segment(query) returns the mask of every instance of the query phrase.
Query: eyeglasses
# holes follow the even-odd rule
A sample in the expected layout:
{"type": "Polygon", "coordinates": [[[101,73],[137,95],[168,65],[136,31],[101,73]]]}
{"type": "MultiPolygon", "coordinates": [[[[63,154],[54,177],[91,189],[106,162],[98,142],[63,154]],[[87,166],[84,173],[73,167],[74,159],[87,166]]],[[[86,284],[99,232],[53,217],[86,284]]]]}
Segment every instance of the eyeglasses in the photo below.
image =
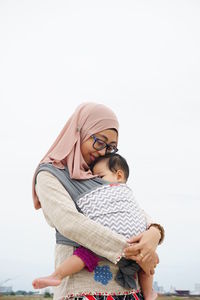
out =
{"type": "Polygon", "coordinates": [[[102,140],[98,138],[94,135],[90,136],[92,137],[94,141],[93,146],[94,149],[97,150],[101,150],[105,148],[106,148],[106,154],[109,153],[113,153],[113,154],[117,152],[118,150],[116,146],[111,144],[108,144],[102,140]]]}

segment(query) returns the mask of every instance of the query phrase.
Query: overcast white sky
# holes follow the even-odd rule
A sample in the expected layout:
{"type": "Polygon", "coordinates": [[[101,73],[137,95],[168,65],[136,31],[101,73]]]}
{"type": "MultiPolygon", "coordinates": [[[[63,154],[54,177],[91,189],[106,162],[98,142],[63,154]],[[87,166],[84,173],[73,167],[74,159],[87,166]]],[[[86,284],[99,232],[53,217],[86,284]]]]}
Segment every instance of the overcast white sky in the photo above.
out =
{"type": "Polygon", "coordinates": [[[165,242],[158,250],[161,262],[156,271],[155,279],[168,290],[171,284],[177,288],[194,290],[194,284],[200,281],[200,247],[199,234],[200,222],[199,218],[200,204],[200,144],[199,140],[200,124],[200,2],[195,0],[151,1],[119,1],[115,0],[67,1],[36,0],[32,1],[8,1],[0,0],[0,135],[1,141],[0,154],[1,160],[0,177],[1,181],[0,238],[0,282],[12,278],[5,285],[12,285],[14,289],[32,289],[31,282],[34,277],[47,274],[53,270],[54,232],[46,223],[41,211],[35,211],[32,204],[31,191],[32,176],[37,163],[46,152],[78,104],[85,100],[103,103],[115,110],[120,122],[120,138],[119,145],[120,153],[125,156],[130,166],[131,174],[129,184],[134,190],[136,198],[143,208],[158,222],[162,223],[166,230],[165,242]]]}

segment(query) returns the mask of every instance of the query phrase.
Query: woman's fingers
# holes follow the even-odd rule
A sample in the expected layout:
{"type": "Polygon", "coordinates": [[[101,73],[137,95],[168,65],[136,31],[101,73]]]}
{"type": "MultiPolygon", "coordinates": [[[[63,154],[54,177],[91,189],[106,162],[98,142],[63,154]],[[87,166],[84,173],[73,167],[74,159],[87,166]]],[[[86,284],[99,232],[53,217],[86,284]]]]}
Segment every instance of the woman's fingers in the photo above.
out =
{"type": "Polygon", "coordinates": [[[140,235],[131,237],[131,238],[127,240],[129,244],[130,243],[134,243],[139,242],[142,236],[141,233],[140,235]]]}
{"type": "Polygon", "coordinates": [[[141,253],[137,256],[139,256],[139,261],[142,261],[144,263],[149,263],[147,262],[151,261],[151,255],[148,253],[145,254],[145,255],[141,253]]]}
{"type": "Polygon", "coordinates": [[[136,253],[132,254],[134,252],[131,252],[124,254],[124,257],[127,259],[131,259],[137,261],[135,262],[145,261],[143,262],[148,262],[151,258],[149,254],[147,253],[146,255],[142,255],[138,250],[136,253]]]}
{"type": "Polygon", "coordinates": [[[144,254],[141,252],[141,253],[137,255],[136,261],[139,262],[148,263],[152,261],[152,257],[150,253],[148,252],[144,254]]]}
{"type": "Polygon", "coordinates": [[[130,255],[127,257],[125,258],[135,260],[140,266],[147,275],[153,275],[155,271],[156,270],[154,270],[159,262],[159,258],[157,254],[158,253],[154,253],[151,257],[151,255],[147,253],[146,256],[141,259],[141,255],[130,255]],[[140,259],[137,258],[140,257],[140,259]]]}
{"type": "Polygon", "coordinates": [[[155,269],[157,265],[157,264],[159,261],[157,254],[156,254],[153,259],[152,257],[147,255],[143,260],[139,261],[138,260],[138,256],[131,256],[131,255],[126,259],[131,259],[136,261],[147,275],[153,275],[155,273],[155,269]]]}
{"type": "Polygon", "coordinates": [[[140,261],[139,265],[142,269],[147,275],[151,275],[154,271],[154,269],[152,265],[150,264],[148,264],[141,262],[140,261]]]}
{"type": "Polygon", "coordinates": [[[149,256],[150,258],[152,253],[148,251],[142,250],[141,251],[142,245],[138,244],[133,244],[135,245],[130,245],[130,246],[124,249],[124,253],[126,258],[128,258],[134,256],[136,261],[141,261],[145,260],[144,261],[148,260],[149,256]]]}
{"type": "Polygon", "coordinates": [[[130,256],[132,255],[128,256],[129,257],[125,256],[126,259],[130,259],[136,261],[137,263],[137,256],[132,256],[134,255],[130,256]]]}
{"type": "Polygon", "coordinates": [[[126,248],[125,247],[124,252],[126,256],[134,255],[138,255],[140,252],[139,253],[141,246],[140,244],[131,244],[126,248]]]}
{"type": "Polygon", "coordinates": [[[124,249],[125,257],[136,256],[137,256],[137,261],[142,261],[143,259],[147,259],[147,255],[153,256],[158,243],[157,242],[157,230],[155,235],[155,229],[150,229],[146,231],[135,237],[131,237],[129,240],[130,245],[126,248],[124,249]]]}
{"type": "Polygon", "coordinates": [[[139,262],[138,263],[143,270],[147,275],[153,275],[155,271],[155,269],[154,271],[156,265],[157,265],[154,259],[152,259],[147,262],[143,261],[139,262]]]}
{"type": "Polygon", "coordinates": [[[130,254],[128,255],[124,253],[123,257],[127,259],[131,259],[137,261],[138,259],[137,253],[138,254],[137,252],[136,255],[130,254]]]}

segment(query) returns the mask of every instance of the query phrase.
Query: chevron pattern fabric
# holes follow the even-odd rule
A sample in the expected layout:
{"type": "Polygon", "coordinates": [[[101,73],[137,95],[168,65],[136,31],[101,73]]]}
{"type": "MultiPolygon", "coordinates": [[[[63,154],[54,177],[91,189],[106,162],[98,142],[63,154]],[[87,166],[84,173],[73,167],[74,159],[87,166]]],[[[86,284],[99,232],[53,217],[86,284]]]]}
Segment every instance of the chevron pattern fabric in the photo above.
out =
{"type": "Polygon", "coordinates": [[[76,202],[79,207],[83,213],[91,219],[105,226],[118,233],[123,235],[128,238],[132,236],[136,236],[147,229],[146,219],[144,214],[135,199],[132,190],[125,184],[112,184],[108,185],[104,185],[94,190],[80,198],[76,202]]]}

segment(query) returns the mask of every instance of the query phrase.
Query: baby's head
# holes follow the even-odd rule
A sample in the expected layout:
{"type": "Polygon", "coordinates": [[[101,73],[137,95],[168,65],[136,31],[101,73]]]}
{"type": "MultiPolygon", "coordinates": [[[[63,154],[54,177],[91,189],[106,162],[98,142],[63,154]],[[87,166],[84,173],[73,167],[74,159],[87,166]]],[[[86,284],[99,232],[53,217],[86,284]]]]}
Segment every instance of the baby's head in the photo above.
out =
{"type": "Polygon", "coordinates": [[[129,174],[129,169],[128,165],[126,161],[123,157],[118,154],[114,153],[116,154],[106,154],[108,155],[98,157],[92,167],[93,175],[97,175],[103,179],[112,183],[118,182],[120,183],[124,183],[127,181],[129,174]]]}

